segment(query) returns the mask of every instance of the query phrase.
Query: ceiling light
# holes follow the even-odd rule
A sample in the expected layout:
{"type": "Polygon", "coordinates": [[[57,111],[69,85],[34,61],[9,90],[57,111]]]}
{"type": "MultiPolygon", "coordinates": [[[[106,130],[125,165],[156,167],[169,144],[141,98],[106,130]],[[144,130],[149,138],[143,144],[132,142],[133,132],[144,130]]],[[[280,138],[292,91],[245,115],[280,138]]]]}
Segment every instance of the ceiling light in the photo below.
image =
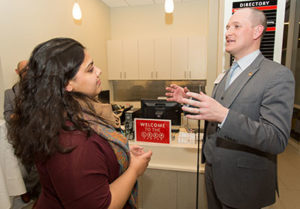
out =
{"type": "Polygon", "coordinates": [[[165,12],[168,13],[173,13],[174,9],[174,4],[173,0],[165,0],[165,6],[164,4],[165,8],[165,12]]]}
{"type": "Polygon", "coordinates": [[[80,7],[78,3],[76,1],[73,6],[72,13],[74,19],[79,20],[82,18],[82,15],[80,7]]]}

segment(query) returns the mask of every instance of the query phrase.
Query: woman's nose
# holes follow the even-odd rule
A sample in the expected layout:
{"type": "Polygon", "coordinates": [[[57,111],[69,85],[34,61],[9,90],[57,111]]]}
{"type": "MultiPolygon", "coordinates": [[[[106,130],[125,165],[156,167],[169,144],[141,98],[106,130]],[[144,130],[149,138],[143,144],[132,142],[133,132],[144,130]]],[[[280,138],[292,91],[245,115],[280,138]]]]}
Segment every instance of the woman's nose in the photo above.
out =
{"type": "Polygon", "coordinates": [[[102,72],[100,68],[96,67],[96,75],[99,76],[100,76],[102,72]]]}

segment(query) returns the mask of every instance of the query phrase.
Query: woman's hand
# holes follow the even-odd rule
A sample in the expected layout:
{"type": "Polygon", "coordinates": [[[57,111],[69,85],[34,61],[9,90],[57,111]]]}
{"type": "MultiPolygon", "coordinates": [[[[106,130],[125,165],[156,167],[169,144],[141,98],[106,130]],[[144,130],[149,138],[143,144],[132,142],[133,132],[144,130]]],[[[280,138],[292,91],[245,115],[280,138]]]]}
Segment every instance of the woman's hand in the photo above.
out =
{"type": "Polygon", "coordinates": [[[109,209],[116,209],[123,208],[126,203],[137,180],[137,178],[143,174],[147,167],[152,155],[152,151],[144,152],[143,148],[137,145],[132,145],[130,148],[130,152],[131,158],[129,166],[127,170],[113,182],[110,185],[110,190],[112,198],[111,201],[111,205],[110,203],[109,209]]]}
{"type": "Polygon", "coordinates": [[[139,156],[145,153],[144,150],[144,148],[138,145],[130,145],[130,150],[131,154],[136,155],[134,156],[139,156]]]}
{"type": "Polygon", "coordinates": [[[128,169],[130,169],[134,170],[137,176],[138,177],[142,175],[148,166],[150,159],[151,161],[152,152],[151,150],[144,152],[143,148],[136,148],[135,146],[133,153],[131,150],[131,159],[130,164],[128,169]]]}

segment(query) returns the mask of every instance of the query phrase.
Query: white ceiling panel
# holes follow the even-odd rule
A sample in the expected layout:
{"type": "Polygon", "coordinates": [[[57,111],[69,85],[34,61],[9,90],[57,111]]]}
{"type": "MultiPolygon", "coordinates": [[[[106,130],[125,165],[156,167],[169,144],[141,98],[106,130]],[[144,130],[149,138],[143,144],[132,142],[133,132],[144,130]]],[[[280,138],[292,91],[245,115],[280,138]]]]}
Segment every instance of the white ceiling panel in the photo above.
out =
{"type": "Polygon", "coordinates": [[[127,7],[128,5],[126,1],[122,0],[102,0],[107,6],[112,7],[127,7]]]}
{"type": "Polygon", "coordinates": [[[145,5],[151,5],[156,3],[152,0],[126,0],[129,5],[130,6],[145,5]]]}
{"type": "MultiPolygon", "coordinates": [[[[148,5],[159,4],[163,4],[165,0],[102,0],[104,3],[110,7],[122,7],[133,6],[148,5]]],[[[201,1],[199,0],[174,0],[174,2],[179,2],[196,1],[201,1]]]]}

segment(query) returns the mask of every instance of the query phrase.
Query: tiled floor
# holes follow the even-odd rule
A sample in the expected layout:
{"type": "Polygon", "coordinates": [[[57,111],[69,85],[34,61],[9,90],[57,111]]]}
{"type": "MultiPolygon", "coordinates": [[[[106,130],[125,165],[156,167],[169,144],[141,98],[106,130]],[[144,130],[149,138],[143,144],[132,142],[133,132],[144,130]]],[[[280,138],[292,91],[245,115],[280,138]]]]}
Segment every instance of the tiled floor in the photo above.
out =
{"type": "MultiPolygon", "coordinates": [[[[300,142],[294,141],[296,140],[291,139],[289,144],[286,149],[284,153],[280,154],[278,157],[278,170],[279,186],[280,196],[275,204],[270,206],[263,209],[300,209],[300,142]]],[[[14,207],[11,209],[32,209],[32,204],[24,206],[19,198],[15,198],[14,203],[14,207]]]]}
{"type": "Polygon", "coordinates": [[[30,203],[24,204],[23,202],[19,196],[17,197],[15,197],[13,201],[13,207],[10,209],[32,209],[33,203],[34,205],[33,201],[28,202],[30,203]]]}
{"type": "Polygon", "coordinates": [[[300,209],[300,143],[292,139],[291,139],[289,144],[286,149],[284,153],[280,154],[278,157],[278,166],[279,188],[280,195],[275,205],[268,207],[268,208],[273,209],[300,209]]]}

